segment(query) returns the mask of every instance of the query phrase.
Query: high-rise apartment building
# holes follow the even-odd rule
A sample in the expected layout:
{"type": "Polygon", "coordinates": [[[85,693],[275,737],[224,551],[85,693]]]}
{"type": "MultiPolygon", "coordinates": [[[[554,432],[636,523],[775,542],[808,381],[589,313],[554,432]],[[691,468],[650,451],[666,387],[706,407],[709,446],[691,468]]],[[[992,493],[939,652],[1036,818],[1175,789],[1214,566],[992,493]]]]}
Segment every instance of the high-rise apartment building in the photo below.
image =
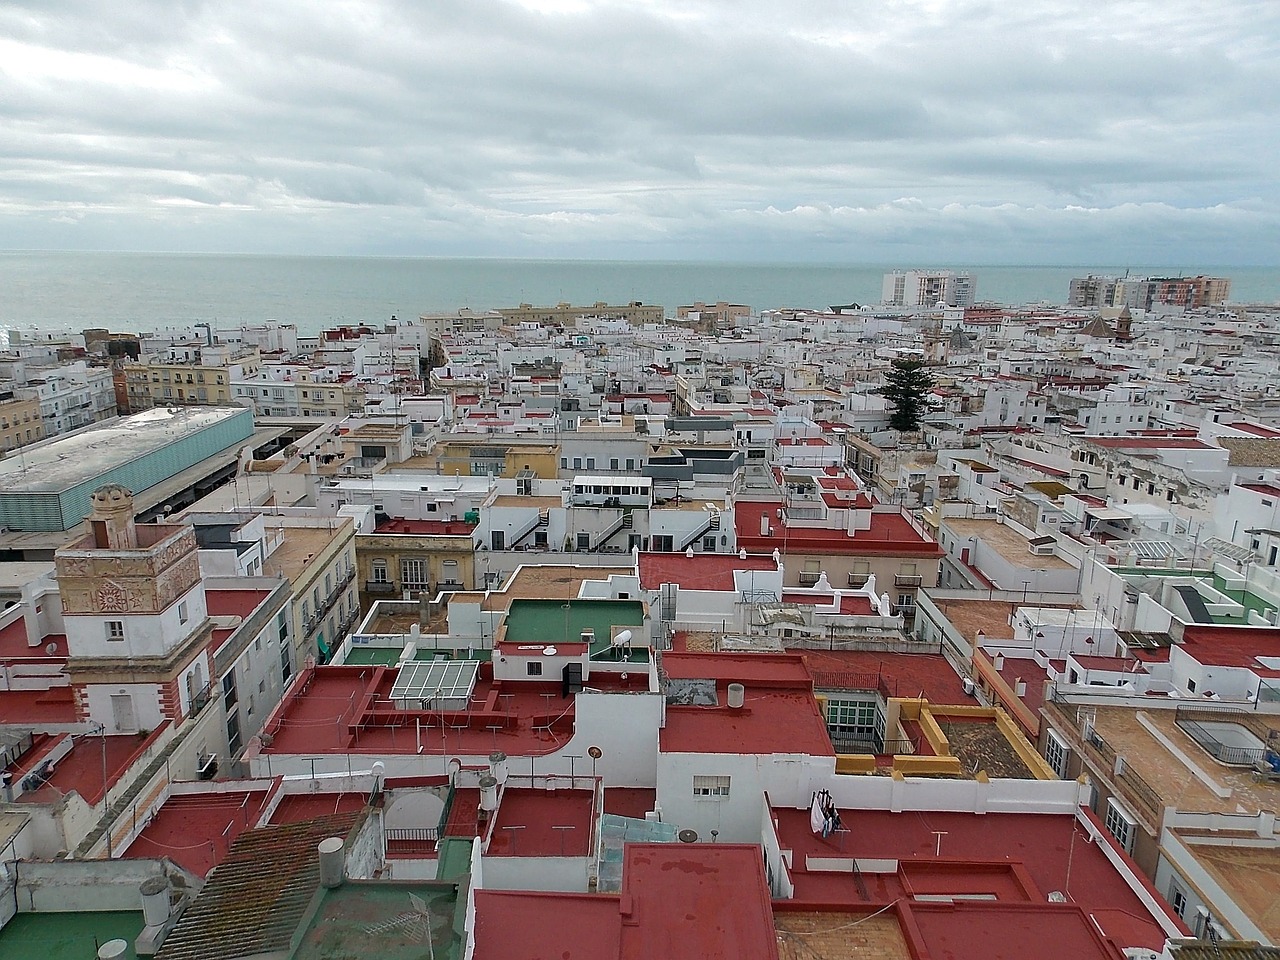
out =
{"type": "Polygon", "coordinates": [[[918,307],[933,307],[941,304],[951,307],[968,307],[974,304],[976,296],[976,279],[971,274],[945,270],[929,271],[916,270],[912,271],[895,271],[884,275],[881,303],[888,306],[918,307]]]}

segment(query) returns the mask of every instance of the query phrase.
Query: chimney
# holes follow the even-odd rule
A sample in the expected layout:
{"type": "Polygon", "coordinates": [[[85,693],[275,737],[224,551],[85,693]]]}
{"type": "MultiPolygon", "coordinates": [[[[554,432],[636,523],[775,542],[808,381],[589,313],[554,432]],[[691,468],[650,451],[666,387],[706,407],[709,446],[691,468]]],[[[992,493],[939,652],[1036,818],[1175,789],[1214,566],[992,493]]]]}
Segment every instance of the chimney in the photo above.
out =
{"type": "Polygon", "coordinates": [[[138,545],[132,493],[124,487],[114,484],[107,484],[95,490],[91,496],[92,509],[89,518],[89,525],[94,537],[94,545],[97,549],[122,550],[137,549],[138,545]]]}

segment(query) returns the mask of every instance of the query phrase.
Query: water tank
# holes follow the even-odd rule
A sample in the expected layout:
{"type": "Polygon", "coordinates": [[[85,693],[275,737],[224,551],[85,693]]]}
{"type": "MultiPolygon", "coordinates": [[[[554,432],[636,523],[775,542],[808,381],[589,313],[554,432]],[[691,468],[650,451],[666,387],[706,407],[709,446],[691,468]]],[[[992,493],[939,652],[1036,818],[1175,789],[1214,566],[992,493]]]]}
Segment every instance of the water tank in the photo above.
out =
{"type": "Polygon", "coordinates": [[[489,774],[494,779],[497,784],[504,784],[508,775],[508,759],[506,753],[499,751],[495,751],[489,755],[489,774]]]}
{"type": "Polygon", "coordinates": [[[126,956],[129,949],[129,945],[127,941],[123,939],[112,939],[101,945],[98,950],[97,955],[98,960],[120,960],[126,956]]]}
{"type": "Polygon", "coordinates": [[[342,885],[344,877],[345,867],[344,842],[342,838],[336,837],[323,839],[318,845],[318,852],[320,868],[320,881],[322,886],[329,889],[333,889],[342,885]]]}
{"type": "Polygon", "coordinates": [[[498,805],[498,780],[492,776],[484,776],[479,780],[480,795],[480,808],[488,813],[493,813],[498,805]]]}
{"type": "Polygon", "coordinates": [[[730,683],[727,689],[727,704],[732,709],[742,709],[745,699],[745,688],[743,684],[739,683],[730,683]]]}
{"type": "Polygon", "coordinates": [[[167,880],[159,875],[144,880],[140,886],[140,892],[144,917],[144,921],[147,926],[158,926],[164,924],[168,919],[170,911],[169,885],[167,880]]]}

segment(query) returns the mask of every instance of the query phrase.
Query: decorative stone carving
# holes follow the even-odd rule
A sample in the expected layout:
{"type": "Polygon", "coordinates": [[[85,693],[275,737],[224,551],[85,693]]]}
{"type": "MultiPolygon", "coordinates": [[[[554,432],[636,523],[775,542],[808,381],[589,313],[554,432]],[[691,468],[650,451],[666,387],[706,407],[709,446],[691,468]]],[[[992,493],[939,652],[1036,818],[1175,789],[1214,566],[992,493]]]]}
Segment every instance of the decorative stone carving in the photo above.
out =
{"type": "Polygon", "coordinates": [[[105,580],[99,587],[95,599],[95,606],[98,611],[112,613],[130,613],[131,607],[129,592],[120,584],[111,580],[105,580]]]}

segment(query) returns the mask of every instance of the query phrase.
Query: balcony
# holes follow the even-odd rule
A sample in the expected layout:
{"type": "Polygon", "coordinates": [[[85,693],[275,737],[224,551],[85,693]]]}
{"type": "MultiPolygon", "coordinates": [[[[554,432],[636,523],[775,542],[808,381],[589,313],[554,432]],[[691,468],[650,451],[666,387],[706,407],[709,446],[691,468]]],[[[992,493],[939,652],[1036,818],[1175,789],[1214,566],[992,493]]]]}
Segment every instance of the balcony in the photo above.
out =
{"type": "Polygon", "coordinates": [[[922,576],[916,575],[905,575],[899,574],[894,576],[894,587],[917,588],[921,586],[923,580],[922,576]]]}
{"type": "Polygon", "coordinates": [[[397,588],[395,583],[389,581],[369,580],[365,582],[365,593],[377,596],[389,596],[397,593],[397,588]]]}
{"type": "Polygon", "coordinates": [[[821,571],[802,571],[798,574],[800,586],[813,586],[818,582],[822,574],[821,571]]]}
{"type": "Polygon", "coordinates": [[[849,573],[847,577],[847,585],[851,588],[861,588],[866,584],[870,575],[869,573],[849,573]]]}

